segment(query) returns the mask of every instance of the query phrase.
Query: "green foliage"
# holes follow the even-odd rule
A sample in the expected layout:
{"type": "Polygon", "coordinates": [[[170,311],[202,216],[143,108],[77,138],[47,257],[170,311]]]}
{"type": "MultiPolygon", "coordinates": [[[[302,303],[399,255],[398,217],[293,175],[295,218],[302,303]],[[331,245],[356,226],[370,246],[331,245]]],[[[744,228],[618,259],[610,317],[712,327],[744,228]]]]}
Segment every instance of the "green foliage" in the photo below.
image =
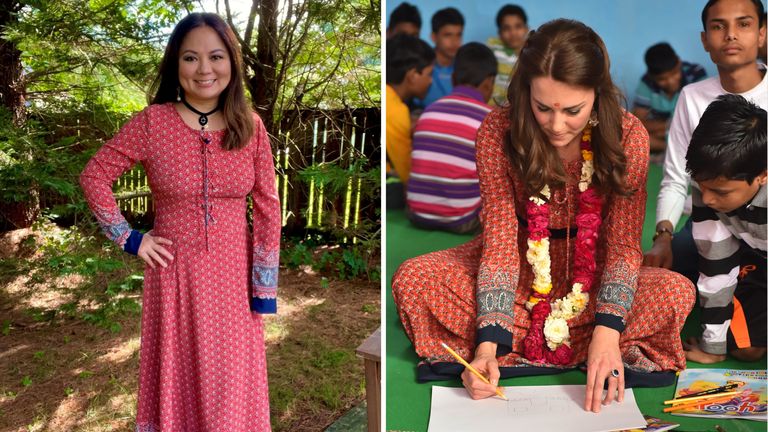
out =
{"type": "Polygon", "coordinates": [[[27,375],[23,377],[21,381],[21,385],[24,387],[27,387],[31,385],[32,384],[32,380],[30,376],[28,375],[27,375]]]}
{"type": "Polygon", "coordinates": [[[91,154],[126,121],[128,117],[146,104],[145,90],[153,76],[162,53],[162,45],[169,29],[189,6],[189,1],[164,2],[157,0],[35,0],[24,2],[15,22],[3,27],[0,39],[13,44],[20,50],[24,73],[21,89],[26,101],[26,121],[19,127],[13,126],[8,111],[0,110],[0,201],[37,204],[38,200],[45,213],[75,223],[90,216],[76,179],[91,154]]]}
{"type": "Polygon", "coordinates": [[[135,111],[142,106],[142,91],[148,83],[161,55],[161,48],[167,32],[191,2],[177,1],[168,3],[155,0],[93,0],[86,2],[75,0],[37,0],[28,2],[18,15],[18,23],[6,29],[4,37],[15,44],[22,52],[22,63],[29,72],[26,77],[27,97],[35,107],[48,107],[52,98],[121,106],[128,111],[135,111]]]}
{"type": "Polygon", "coordinates": [[[0,333],[2,333],[2,335],[7,336],[10,334],[11,328],[11,321],[9,320],[3,320],[2,324],[0,327],[0,333]]]}
{"type": "MultiPolygon", "coordinates": [[[[380,250],[380,226],[377,221],[362,218],[356,224],[351,223],[345,228],[340,228],[337,223],[320,228],[327,231],[329,237],[326,244],[341,245],[340,249],[326,249],[309,257],[305,247],[296,246],[285,248],[289,266],[296,260],[300,261],[299,265],[310,265],[317,271],[343,279],[367,278],[371,280],[377,280],[380,274],[380,268],[376,259],[380,250]]],[[[311,165],[299,172],[299,178],[307,187],[311,184],[318,188],[322,187],[327,200],[332,202],[350,192],[352,185],[361,193],[360,201],[377,203],[380,192],[380,167],[371,168],[368,160],[364,157],[354,158],[348,167],[328,163],[311,165]]],[[[368,209],[361,209],[362,214],[368,209]]],[[[376,215],[380,214],[376,208],[376,215]]]]}
{"type": "Polygon", "coordinates": [[[303,29],[303,38],[285,36],[284,40],[300,41],[301,45],[294,58],[282,62],[281,67],[289,66],[285,72],[286,80],[281,89],[279,108],[292,108],[292,104],[298,101],[301,105],[323,109],[343,109],[349,107],[371,107],[380,105],[381,100],[380,83],[381,74],[380,47],[380,2],[367,0],[323,0],[308,3],[303,29]]]}
{"type": "MultiPolygon", "coordinates": [[[[295,243],[289,242],[285,243],[281,251],[281,264],[293,269],[305,266],[324,275],[343,280],[366,278],[370,280],[378,280],[379,272],[379,267],[372,264],[375,252],[361,245],[346,245],[342,247],[313,247],[311,242],[302,241],[295,243]]],[[[323,288],[328,288],[328,282],[324,278],[320,285],[324,284],[323,288]]]]}
{"type": "Polygon", "coordinates": [[[141,307],[135,299],[131,298],[117,298],[106,302],[97,309],[90,312],[84,312],[81,317],[85,321],[107,329],[114,333],[119,332],[122,328],[121,324],[115,318],[127,313],[137,314],[141,311],[141,307]]]}
{"type": "Polygon", "coordinates": [[[380,177],[381,171],[377,164],[371,164],[369,160],[362,155],[358,155],[349,167],[344,167],[339,164],[324,163],[307,166],[298,173],[300,178],[305,184],[309,184],[312,180],[316,186],[324,186],[325,192],[333,196],[339,196],[346,192],[351,182],[362,181],[361,191],[368,197],[375,197],[379,196],[380,186],[380,177]],[[375,165],[371,168],[366,168],[371,165],[375,165]]]}
{"type": "Polygon", "coordinates": [[[311,249],[304,243],[298,243],[291,247],[281,249],[281,263],[293,269],[299,268],[300,266],[307,265],[311,265],[313,261],[313,254],[311,249]]]}
{"type": "MultiPolygon", "coordinates": [[[[61,316],[80,319],[116,333],[121,330],[120,320],[127,315],[138,315],[140,311],[138,299],[144,276],[135,267],[141,266],[132,260],[126,260],[123,252],[119,250],[110,242],[101,241],[101,233],[97,241],[95,235],[87,234],[76,226],[65,229],[60,228],[44,218],[42,218],[32,226],[40,235],[38,250],[40,254],[33,261],[26,264],[31,280],[41,283],[61,277],[77,275],[81,281],[78,287],[71,288],[67,295],[73,299],[53,309],[29,308],[25,311],[37,322],[49,322],[61,316]]],[[[63,342],[68,342],[66,335],[63,342]]],[[[53,291],[58,289],[52,285],[53,291]]]]}

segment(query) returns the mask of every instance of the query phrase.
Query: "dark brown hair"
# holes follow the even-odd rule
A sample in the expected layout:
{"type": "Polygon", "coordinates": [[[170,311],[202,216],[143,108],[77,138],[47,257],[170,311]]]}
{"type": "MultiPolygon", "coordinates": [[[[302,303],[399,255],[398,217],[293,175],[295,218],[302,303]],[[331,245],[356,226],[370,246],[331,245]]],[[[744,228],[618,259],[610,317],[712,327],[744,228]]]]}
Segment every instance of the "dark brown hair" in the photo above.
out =
{"type": "Polygon", "coordinates": [[[251,139],[254,132],[253,117],[245,96],[243,86],[243,62],[238,42],[232,30],[219,15],[211,13],[192,13],[180,21],[172,32],[159,68],[158,74],[151,86],[149,94],[154,94],[151,100],[151,104],[160,104],[176,101],[177,90],[180,86],[179,79],[179,53],[182,42],[188,33],[194,28],[206,26],[212,28],[222,40],[229,54],[231,70],[230,82],[219,97],[219,103],[222,108],[222,113],[226,126],[226,133],[222,146],[226,150],[238,149],[246,146],[251,139]]]}
{"type": "Polygon", "coordinates": [[[535,119],[530,99],[530,84],[533,78],[548,77],[566,84],[583,88],[594,89],[596,95],[593,109],[596,113],[600,124],[592,129],[592,142],[595,172],[592,182],[601,194],[615,193],[628,194],[625,183],[626,161],[622,143],[623,96],[611,81],[609,60],[604,43],[591,28],[578,21],[559,19],[545,23],[530,34],[519,56],[508,90],[510,128],[506,138],[506,149],[512,165],[520,172],[529,194],[538,194],[544,185],[559,186],[564,184],[566,177],[556,149],[549,142],[535,119]]]}

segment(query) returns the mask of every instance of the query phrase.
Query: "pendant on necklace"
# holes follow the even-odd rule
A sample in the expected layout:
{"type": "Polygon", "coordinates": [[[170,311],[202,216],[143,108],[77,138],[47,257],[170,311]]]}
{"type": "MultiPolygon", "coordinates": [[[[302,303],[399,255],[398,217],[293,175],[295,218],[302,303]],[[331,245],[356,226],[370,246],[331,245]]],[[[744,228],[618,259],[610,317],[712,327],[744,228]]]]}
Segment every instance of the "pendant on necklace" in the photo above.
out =
{"type": "Polygon", "coordinates": [[[212,110],[208,112],[202,112],[198,110],[188,103],[187,99],[182,98],[181,100],[184,105],[191,111],[199,116],[198,121],[204,131],[206,125],[208,124],[208,116],[214,113],[220,109],[218,105],[212,110]]]}

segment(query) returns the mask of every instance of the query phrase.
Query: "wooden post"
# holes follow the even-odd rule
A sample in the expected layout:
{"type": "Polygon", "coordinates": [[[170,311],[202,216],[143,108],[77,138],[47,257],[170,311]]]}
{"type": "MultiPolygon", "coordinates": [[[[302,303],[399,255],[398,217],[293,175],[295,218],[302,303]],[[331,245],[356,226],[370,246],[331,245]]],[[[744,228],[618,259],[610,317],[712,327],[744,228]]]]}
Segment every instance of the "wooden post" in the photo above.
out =
{"type": "Polygon", "coordinates": [[[379,326],[376,331],[363,342],[356,350],[357,355],[364,359],[366,390],[367,416],[367,430],[370,432],[380,432],[381,416],[380,408],[381,400],[381,331],[379,326]]]}

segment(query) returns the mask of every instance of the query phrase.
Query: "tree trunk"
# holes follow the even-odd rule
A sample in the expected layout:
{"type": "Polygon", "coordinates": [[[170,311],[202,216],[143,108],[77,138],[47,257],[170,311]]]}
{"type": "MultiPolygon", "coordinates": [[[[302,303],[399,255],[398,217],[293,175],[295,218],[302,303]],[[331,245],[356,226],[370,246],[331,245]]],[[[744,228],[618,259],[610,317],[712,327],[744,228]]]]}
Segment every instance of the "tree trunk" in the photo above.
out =
{"type": "MultiPolygon", "coordinates": [[[[11,112],[14,125],[20,127],[24,124],[26,117],[24,102],[25,88],[22,73],[21,52],[14,43],[0,38],[0,105],[11,112]]],[[[40,210],[39,197],[39,191],[33,186],[26,200],[15,202],[10,202],[3,199],[0,203],[0,231],[29,227],[39,214],[40,210]]],[[[0,0],[0,35],[5,34],[7,26],[17,23],[17,12],[21,9],[21,4],[14,0],[0,0]]],[[[24,154],[20,154],[15,157],[28,157],[24,154]]]]}
{"type": "MultiPolygon", "coordinates": [[[[0,105],[6,108],[12,113],[14,124],[21,125],[25,120],[24,97],[24,87],[22,75],[21,53],[12,42],[0,38],[0,105]]],[[[7,26],[17,22],[17,13],[21,6],[16,0],[0,0],[0,35],[4,34],[7,26]]]]}
{"type": "Polygon", "coordinates": [[[262,119],[268,131],[273,134],[273,111],[277,94],[276,69],[277,47],[278,36],[277,31],[277,0],[260,0],[260,12],[258,28],[256,61],[252,63],[254,75],[247,80],[247,84],[252,97],[254,108],[262,119]]]}

